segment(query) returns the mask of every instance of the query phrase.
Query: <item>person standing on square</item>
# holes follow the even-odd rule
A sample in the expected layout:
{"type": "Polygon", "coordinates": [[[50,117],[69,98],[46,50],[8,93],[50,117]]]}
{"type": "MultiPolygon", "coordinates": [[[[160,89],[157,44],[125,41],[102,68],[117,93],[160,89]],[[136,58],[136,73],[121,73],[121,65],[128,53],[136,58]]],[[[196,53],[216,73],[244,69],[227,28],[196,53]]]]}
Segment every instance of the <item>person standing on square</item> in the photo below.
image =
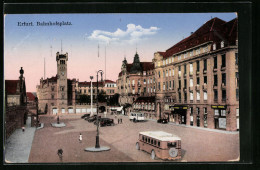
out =
{"type": "Polygon", "coordinates": [[[82,134],[80,132],[79,139],[80,144],[82,141],[82,134]]]}

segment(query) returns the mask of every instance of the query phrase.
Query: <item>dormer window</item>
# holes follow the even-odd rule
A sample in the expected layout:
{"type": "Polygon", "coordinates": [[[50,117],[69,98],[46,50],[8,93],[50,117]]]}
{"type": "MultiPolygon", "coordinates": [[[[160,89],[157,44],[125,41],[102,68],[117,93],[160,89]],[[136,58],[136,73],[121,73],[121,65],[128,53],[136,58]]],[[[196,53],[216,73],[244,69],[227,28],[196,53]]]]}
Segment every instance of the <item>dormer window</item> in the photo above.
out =
{"type": "Polygon", "coordinates": [[[200,54],[200,49],[197,49],[196,51],[196,55],[200,54]]]}
{"type": "Polygon", "coordinates": [[[172,62],[174,62],[174,57],[172,57],[172,62]]]}
{"type": "Polygon", "coordinates": [[[216,50],[216,44],[214,42],[213,46],[213,50],[216,50]]]}
{"type": "Polygon", "coordinates": [[[178,60],[181,60],[181,55],[179,55],[178,58],[178,60]]]}
{"type": "Polygon", "coordinates": [[[221,48],[225,47],[224,46],[224,41],[221,41],[221,48]]]}
{"type": "Polygon", "coordinates": [[[165,60],[163,60],[163,67],[165,64],[165,60]]]}
{"type": "Polygon", "coordinates": [[[166,59],[166,66],[168,63],[168,59],[166,59]]]}
{"type": "Polygon", "coordinates": [[[191,51],[190,54],[190,56],[193,56],[193,51],[191,51]]]}

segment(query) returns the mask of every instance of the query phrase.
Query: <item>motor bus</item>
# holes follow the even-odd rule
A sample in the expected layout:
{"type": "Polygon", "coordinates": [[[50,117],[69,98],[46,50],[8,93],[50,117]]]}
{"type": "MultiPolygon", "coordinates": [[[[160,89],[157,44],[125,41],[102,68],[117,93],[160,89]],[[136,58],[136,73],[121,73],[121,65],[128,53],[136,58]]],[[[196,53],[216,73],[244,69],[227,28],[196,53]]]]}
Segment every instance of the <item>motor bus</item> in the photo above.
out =
{"type": "Polygon", "coordinates": [[[175,135],[162,131],[147,131],[143,132],[140,132],[138,141],[136,143],[136,149],[145,151],[151,154],[151,159],[154,159],[159,158],[165,160],[174,160],[181,159],[181,138],[175,135]]]}

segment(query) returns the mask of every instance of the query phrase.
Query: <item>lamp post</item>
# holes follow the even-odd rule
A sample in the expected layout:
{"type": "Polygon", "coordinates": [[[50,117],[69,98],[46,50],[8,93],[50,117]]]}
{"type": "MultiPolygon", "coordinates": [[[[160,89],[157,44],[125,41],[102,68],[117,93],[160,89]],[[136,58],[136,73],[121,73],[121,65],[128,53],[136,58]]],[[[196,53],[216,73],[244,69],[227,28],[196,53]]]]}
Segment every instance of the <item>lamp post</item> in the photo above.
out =
{"type": "Polygon", "coordinates": [[[35,97],[36,107],[36,129],[38,126],[38,97],[35,97]]]}
{"type": "Polygon", "coordinates": [[[93,107],[93,89],[92,82],[93,76],[90,76],[91,82],[91,116],[93,116],[93,110],[92,105],[93,107]]]}
{"type": "Polygon", "coordinates": [[[100,69],[97,73],[97,93],[96,98],[97,112],[97,128],[96,143],[95,148],[100,148],[99,141],[99,119],[98,114],[99,110],[98,101],[98,75],[100,72],[101,76],[101,83],[103,80],[102,79],[103,71],[101,70],[100,69]]]}
{"type": "Polygon", "coordinates": [[[101,81],[102,83],[102,79],[103,71],[101,70],[100,69],[97,73],[97,93],[96,98],[97,114],[97,121],[96,119],[97,124],[96,122],[97,127],[96,142],[95,147],[85,148],[85,151],[96,152],[107,151],[111,149],[108,147],[100,147],[99,140],[99,120],[100,122],[98,115],[99,108],[98,103],[98,76],[99,72],[101,76],[101,81]]]}

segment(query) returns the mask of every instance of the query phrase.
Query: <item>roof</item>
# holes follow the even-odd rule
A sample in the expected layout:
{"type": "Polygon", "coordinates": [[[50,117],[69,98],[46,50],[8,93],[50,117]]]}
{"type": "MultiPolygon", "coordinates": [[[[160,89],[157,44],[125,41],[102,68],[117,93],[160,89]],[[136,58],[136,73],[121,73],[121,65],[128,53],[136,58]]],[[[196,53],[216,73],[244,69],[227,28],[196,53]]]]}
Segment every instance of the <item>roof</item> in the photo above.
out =
{"type": "MultiPolygon", "coordinates": [[[[226,43],[231,44],[229,45],[235,44],[237,37],[237,18],[234,19],[228,22],[226,22],[216,17],[210,20],[203,25],[197,30],[188,37],[182,40],[164,52],[157,52],[165,58],[169,57],[175,54],[188,49],[210,41],[217,43],[223,41],[226,43]]],[[[218,46],[217,44],[217,48],[219,48],[218,46]]]]}
{"type": "Polygon", "coordinates": [[[26,94],[28,101],[35,101],[35,99],[36,95],[34,93],[30,92],[26,92],[26,94]]]}
{"type": "Polygon", "coordinates": [[[148,97],[138,97],[135,102],[135,103],[148,102],[155,102],[155,96],[150,96],[148,97]]]}
{"type": "Polygon", "coordinates": [[[111,80],[105,80],[105,83],[117,83],[111,80]]]}
{"type": "Polygon", "coordinates": [[[7,93],[7,94],[12,95],[16,94],[18,86],[19,86],[19,80],[5,80],[5,89],[7,93]]]}
{"type": "Polygon", "coordinates": [[[151,137],[152,138],[162,141],[170,141],[181,140],[181,138],[176,135],[172,134],[162,131],[147,131],[143,132],[140,132],[140,134],[151,137]]]}

